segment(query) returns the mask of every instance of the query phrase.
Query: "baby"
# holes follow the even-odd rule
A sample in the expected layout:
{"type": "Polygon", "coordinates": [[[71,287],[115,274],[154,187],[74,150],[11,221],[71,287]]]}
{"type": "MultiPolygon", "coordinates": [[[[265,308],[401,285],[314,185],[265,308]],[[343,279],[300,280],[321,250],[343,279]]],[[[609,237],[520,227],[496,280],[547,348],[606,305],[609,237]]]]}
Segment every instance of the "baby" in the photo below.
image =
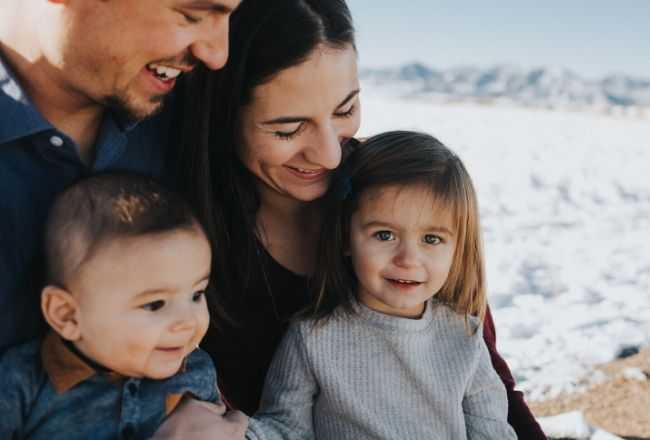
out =
{"type": "Polygon", "coordinates": [[[42,312],[51,329],[46,338],[13,348],[0,357],[0,384],[5,391],[0,400],[0,438],[65,439],[108,439],[149,438],[185,394],[200,400],[221,404],[214,367],[210,357],[197,347],[208,329],[209,317],[205,294],[211,267],[211,248],[204,231],[185,202],[150,179],[126,174],[103,174],[86,179],[70,187],[59,196],[51,210],[46,232],[47,284],[41,296],[42,312]]]}

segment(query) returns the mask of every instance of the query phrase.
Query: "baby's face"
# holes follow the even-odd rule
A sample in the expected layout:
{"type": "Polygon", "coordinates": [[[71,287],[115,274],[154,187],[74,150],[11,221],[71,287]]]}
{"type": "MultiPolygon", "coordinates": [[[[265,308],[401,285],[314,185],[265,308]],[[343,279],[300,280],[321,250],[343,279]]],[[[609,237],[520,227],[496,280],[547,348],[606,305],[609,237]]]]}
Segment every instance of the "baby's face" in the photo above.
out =
{"type": "Polygon", "coordinates": [[[71,282],[69,288],[79,305],[78,319],[81,336],[75,343],[82,352],[105,367],[125,376],[160,379],[172,376],[181,368],[184,359],[199,343],[207,331],[209,318],[204,291],[207,287],[211,264],[211,250],[206,237],[198,230],[178,230],[164,233],[130,238],[118,238],[99,248],[71,282]]]}

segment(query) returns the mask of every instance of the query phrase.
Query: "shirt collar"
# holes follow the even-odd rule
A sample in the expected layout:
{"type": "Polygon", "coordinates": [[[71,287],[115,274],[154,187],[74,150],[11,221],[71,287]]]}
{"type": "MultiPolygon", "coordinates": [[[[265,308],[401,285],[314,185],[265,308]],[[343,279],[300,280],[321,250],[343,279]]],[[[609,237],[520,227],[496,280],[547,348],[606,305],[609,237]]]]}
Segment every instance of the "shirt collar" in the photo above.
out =
{"type": "Polygon", "coordinates": [[[54,332],[49,332],[42,345],[41,351],[41,355],[43,367],[58,394],[63,394],[71,388],[95,375],[97,371],[85,362],[78,356],[66,347],[61,337],[54,332]]]}
{"type": "MultiPolygon", "coordinates": [[[[55,129],[43,116],[32,103],[16,76],[0,52],[0,116],[0,145],[14,140],[41,132],[55,129]]],[[[135,128],[140,122],[111,112],[110,116],[121,131],[127,132],[135,128]]]]}
{"type": "Polygon", "coordinates": [[[11,141],[17,139],[52,129],[52,125],[43,117],[33,105],[26,93],[9,66],[5,61],[0,52],[0,116],[0,145],[11,141]]]}
{"type": "MultiPolygon", "coordinates": [[[[49,379],[58,394],[62,394],[79,384],[89,379],[99,373],[103,374],[111,381],[118,382],[126,377],[117,373],[93,366],[72,350],[69,349],[61,337],[53,331],[50,331],[44,339],[41,349],[41,358],[43,367],[49,379]]],[[[187,356],[182,363],[179,373],[186,371],[187,365],[187,356]]],[[[179,402],[175,401],[172,404],[174,408],[179,402]]]]}

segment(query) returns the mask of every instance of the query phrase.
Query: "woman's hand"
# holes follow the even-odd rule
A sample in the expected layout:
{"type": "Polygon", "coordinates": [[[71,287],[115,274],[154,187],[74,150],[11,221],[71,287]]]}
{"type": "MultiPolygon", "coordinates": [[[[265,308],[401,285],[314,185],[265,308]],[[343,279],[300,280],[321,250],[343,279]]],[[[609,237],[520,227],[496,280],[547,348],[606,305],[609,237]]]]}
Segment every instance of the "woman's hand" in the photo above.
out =
{"type": "Polygon", "coordinates": [[[154,440],[190,439],[195,440],[244,440],[248,424],[248,417],[240,411],[228,411],[223,403],[213,403],[201,401],[191,398],[185,398],[161,426],[152,438],[154,440]]]}

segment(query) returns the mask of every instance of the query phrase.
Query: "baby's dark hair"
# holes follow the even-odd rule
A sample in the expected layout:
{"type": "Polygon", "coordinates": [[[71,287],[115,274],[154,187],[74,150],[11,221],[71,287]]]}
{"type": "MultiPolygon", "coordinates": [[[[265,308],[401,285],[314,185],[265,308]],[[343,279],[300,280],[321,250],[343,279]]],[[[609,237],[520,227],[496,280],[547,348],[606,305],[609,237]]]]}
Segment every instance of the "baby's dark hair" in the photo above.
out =
{"type": "Polygon", "coordinates": [[[486,305],[484,278],[484,269],[477,200],[471,179],[460,159],[450,150],[433,136],[421,133],[405,131],[393,131],[374,136],[357,145],[334,175],[329,189],[323,200],[324,206],[317,267],[312,284],[312,297],[315,301],[302,316],[320,319],[328,317],[337,307],[342,306],[349,311],[353,310],[352,304],[356,299],[357,281],[348,257],[344,256],[349,240],[349,224],[364,192],[392,185],[404,186],[421,185],[430,190],[434,198],[450,209],[456,241],[456,248],[447,280],[436,295],[437,299],[449,305],[456,311],[466,316],[473,315],[483,317],[486,305]]]}
{"type": "Polygon", "coordinates": [[[79,181],[70,186],[57,197],[50,211],[45,231],[46,283],[66,288],[66,282],[102,245],[114,238],[131,237],[167,232],[179,229],[203,231],[189,205],[177,194],[165,188],[153,179],[135,174],[119,172],[95,174],[79,181]]]}

